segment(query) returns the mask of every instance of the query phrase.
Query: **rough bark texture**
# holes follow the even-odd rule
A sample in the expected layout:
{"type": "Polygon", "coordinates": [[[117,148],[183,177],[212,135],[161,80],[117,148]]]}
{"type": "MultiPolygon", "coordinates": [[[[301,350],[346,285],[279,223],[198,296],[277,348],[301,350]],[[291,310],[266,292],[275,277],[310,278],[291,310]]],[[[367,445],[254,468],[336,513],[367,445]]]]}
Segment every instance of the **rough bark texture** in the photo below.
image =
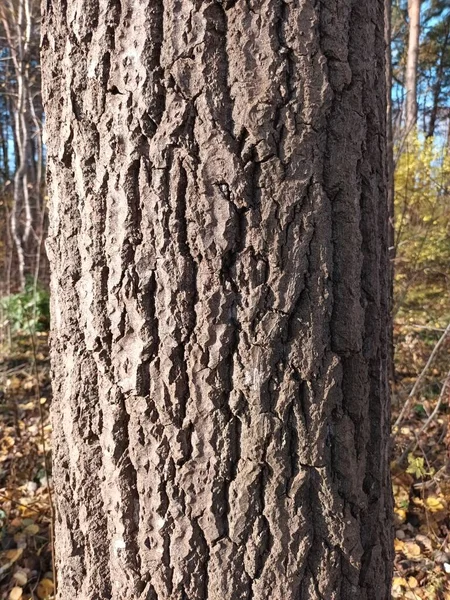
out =
{"type": "Polygon", "coordinates": [[[405,86],[406,90],[405,119],[407,134],[415,127],[417,120],[417,79],[419,50],[420,28],[420,20],[421,0],[408,0],[409,31],[407,57],[406,74],[405,86]]]}
{"type": "Polygon", "coordinates": [[[237,600],[299,600],[388,599],[391,575],[391,497],[388,467],[389,396],[388,389],[388,209],[386,197],[386,110],[383,0],[259,0],[121,0],[44,0],[43,57],[51,202],[51,231],[48,247],[52,266],[54,478],[57,495],[57,550],[60,599],[237,600]]]}

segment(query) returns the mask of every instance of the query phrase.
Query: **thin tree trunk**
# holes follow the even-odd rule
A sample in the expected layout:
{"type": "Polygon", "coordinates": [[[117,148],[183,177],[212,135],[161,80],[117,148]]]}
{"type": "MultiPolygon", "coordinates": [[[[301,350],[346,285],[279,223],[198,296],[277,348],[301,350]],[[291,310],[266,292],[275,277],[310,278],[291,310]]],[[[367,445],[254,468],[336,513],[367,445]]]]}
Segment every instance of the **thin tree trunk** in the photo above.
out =
{"type": "MultiPolygon", "coordinates": [[[[395,248],[395,178],[393,129],[392,114],[392,73],[391,30],[392,0],[384,0],[385,28],[385,45],[386,61],[385,65],[386,85],[386,102],[387,106],[386,117],[386,129],[387,151],[386,163],[387,165],[387,193],[389,217],[388,234],[388,238],[390,265],[390,283],[391,287],[390,291],[391,307],[390,311],[391,317],[393,312],[393,294],[394,272],[395,248]]],[[[395,371],[393,329],[391,324],[390,331],[390,355],[391,359],[390,370],[390,376],[391,382],[395,380],[395,371]]]]}
{"type": "Polygon", "coordinates": [[[427,137],[433,137],[435,133],[442,87],[442,83],[445,72],[445,56],[446,56],[450,33],[450,23],[447,23],[447,27],[444,40],[442,46],[436,73],[435,80],[433,87],[433,94],[432,107],[430,115],[427,137]]]}
{"type": "Polygon", "coordinates": [[[10,107],[13,117],[11,125],[13,131],[15,152],[14,161],[14,181],[13,204],[11,211],[11,231],[17,255],[17,276],[19,287],[24,288],[27,275],[35,272],[36,253],[40,234],[37,230],[37,225],[41,220],[37,207],[40,191],[39,172],[34,166],[35,160],[42,161],[40,128],[33,129],[38,123],[33,109],[31,73],[36,71],[31,54],[32,39],[37,35],[36,21],[33,15],[31,0],[18,0],[14,2],[7,0],[0,5],[0,21],[3,28],[8,52],[6,58],[11,60],[10,107]],[[37,143],[37,154],[34,147],[33,135],[37,143]]]}
{"type": "Polygon", "coordinates": [[[337,8],[335,1],[287,3],[278,0],[202,2],[114,0],[74,2],[44,2],[43,65],[52,225],[48,245],[52,271],[54,479],[57,498],[56,543],[60,598],[183,600],[336,600],[389,598],[392,565],[391,496],[389,473],[389,318],[388,213],[386,186],[386,106],[383,1],[366,0],[337,8]]]}
{"type": "Polygon", "coordinates": [[[420,20],[421,0],[408,0],[409,31],[407,55],[406,78],[406,109],[405,113],[406,119],[406,130],[408,134],[416,126],[418,110],[417,103],[417,84],[418,62],[419,50],[420,28],[420,20]]]}

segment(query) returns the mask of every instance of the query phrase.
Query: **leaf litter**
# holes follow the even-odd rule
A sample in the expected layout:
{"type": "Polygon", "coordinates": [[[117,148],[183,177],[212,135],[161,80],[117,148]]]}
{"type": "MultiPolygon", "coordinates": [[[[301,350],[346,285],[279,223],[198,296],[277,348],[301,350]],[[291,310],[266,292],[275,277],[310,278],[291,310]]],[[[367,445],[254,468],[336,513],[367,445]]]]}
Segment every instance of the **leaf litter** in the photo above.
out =
{"type": "Polygon", "coordinates": [[[0,367],[0,600],[52,600],[54,593],[52,555],[50,494],[51,476],[46,472],[44,451],[48,453],[50,448],[49,408],[51,401],[47,342],[47,334],[37,332],[35,353],[28,336],[18,337],[9,348],[0,347],[1,360],[0,367]],[[33,364],[36,358],[36,370],[33,364]],[[39,397],[35,395],[39,388],[39,397]]]}

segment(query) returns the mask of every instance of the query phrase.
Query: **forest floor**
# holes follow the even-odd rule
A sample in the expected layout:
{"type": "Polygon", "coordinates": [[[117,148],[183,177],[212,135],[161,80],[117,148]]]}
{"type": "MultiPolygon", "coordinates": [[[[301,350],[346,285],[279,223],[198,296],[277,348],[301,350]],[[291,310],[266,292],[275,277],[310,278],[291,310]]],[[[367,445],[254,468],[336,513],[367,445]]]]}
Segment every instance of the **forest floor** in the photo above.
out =
{"type": "Polygon", "coordinates": [[[34,349],[29,337],[19,337],[11,344],[0,349],[0,367],[0,600],[51,599],[53,592],[51,514],[47,471],[50,457],[50,436],[49,409],[51,394],[47,338],[47,334],[36,334],[34,349]]]}
{"type": "MultiPolygon", "coordinates": [[[[435,329],[421,329],[402,324],[395,327],[396,367],[396,380],[393,386],[393,423],[409,398],[409,407],[401,421],[393,430],[392,472],[395,509],[395,568],[392,597],[416,600],[450,600],[450,469],[449,464],[450,430],[448,426],[450,385],[443,390],[449,366],[450,334],[441,344],[427,370],[422,371],[443,333],[442,326],[435,329]],[[416,383],[416,394],[408,396],[416,383]]],[[[52,564],[51,500],[48,487],[50,452],[49,406],[51,401],[50,374],[46,334],[36,334],[34,349],[29,337],[19,337],[7,348],[0,348],[0,490],[0,600],[46,600],[52,598],[54,590],[52,564]]]]}
{"type": "Polygon", "coordinates": [[[396,377],[392,387],[393,425],[407,402],[407,410],[398,425],[393,427],[392,440],[392,476],[395,507],[395,566],[392,597],[397,599],[450,600],[450,464],[449,459],[450,437],[449,420],[450,380],[449,376],[450,334],[442,326],[435,329],[422,328],[404,323],[396,325],[394,332],[396,377]],[[415,394],[410,395],[415,386],[415,394]]]}

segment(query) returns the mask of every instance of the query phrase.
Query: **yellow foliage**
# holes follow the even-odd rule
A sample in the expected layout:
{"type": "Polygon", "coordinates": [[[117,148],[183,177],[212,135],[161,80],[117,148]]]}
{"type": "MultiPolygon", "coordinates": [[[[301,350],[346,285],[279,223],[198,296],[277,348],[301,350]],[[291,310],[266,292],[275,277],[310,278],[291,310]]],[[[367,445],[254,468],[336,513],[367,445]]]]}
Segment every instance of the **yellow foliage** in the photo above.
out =
{"type": "Polygon", "coordinates": [[[425,139],[423,135],[413,134],[397,150],[398,158],[395,174],[396,286],[396,302],[401,307],[412,308],[416,307],[432,317],[445,319],[444,315],[450,312],[446,275],[450,258],[450,155],[447,148],[439,144],[432,138],[425,139]]]}

